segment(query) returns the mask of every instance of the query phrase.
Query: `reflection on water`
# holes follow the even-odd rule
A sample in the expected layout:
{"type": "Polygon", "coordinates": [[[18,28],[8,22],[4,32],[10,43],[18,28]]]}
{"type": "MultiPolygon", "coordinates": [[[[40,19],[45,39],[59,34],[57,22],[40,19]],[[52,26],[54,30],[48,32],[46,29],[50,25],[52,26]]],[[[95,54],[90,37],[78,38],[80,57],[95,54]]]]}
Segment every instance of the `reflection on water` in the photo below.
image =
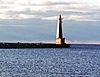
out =
{"type": "Polygon", "coordinates": [[[99,77],[100,75],[100,47],[98,46],[91,46],[83,47],[74,45],[70,48],[61,48],[63,49],[58,48],[54,48],[48,49],[49,48],[39,49],[0,49],[0,77],[99,77]]]}

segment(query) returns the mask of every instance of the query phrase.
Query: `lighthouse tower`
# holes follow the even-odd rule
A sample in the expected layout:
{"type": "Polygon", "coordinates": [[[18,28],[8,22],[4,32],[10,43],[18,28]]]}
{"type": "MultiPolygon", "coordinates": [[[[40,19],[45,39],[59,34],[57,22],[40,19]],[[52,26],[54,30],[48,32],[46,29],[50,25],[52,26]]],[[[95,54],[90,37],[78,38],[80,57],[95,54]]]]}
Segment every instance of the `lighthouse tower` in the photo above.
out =
{"type": "Polygon", "coordinates": [[[65,38],[63,38],[62,29],[62,20],[61,15],[59,15],[58,20],[57,29],[56,40],[56,44],[63,45],[61,44],[65,44],[65,38]]]}

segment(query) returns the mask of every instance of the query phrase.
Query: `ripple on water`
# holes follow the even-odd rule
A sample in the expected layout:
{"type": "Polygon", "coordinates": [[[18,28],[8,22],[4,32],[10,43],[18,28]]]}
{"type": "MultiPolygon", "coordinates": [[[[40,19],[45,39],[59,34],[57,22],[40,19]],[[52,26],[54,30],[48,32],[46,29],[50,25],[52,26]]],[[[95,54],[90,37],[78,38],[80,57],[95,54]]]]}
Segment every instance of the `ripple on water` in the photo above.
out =
{"type": "Polygon", "coordinates": [[[66,48],[61,48],[63,49],[58,48],[54,48],[48,49],[50,48],[40,49],[0,49],[0,77],[99,77],[100,75],[100,48],[95,48],[95,47],[91,49],[92,48],[77,48],[73,47],[68,49],[66,48]]]}

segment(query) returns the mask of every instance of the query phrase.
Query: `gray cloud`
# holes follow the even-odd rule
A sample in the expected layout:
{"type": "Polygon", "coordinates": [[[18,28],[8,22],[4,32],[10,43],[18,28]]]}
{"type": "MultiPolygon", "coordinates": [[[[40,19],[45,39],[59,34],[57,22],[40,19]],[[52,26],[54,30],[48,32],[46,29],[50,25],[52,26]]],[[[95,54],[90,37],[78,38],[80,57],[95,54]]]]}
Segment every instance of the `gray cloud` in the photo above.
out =
{"type": "Polygon", "coordinates": [[[40,4],[28,3],[30,4],[19,4],[13,1],[14,2],[8,2],[8,3],[4,1],[0,1],[3,4],[1,5],[0,6],[0,10],[1,8],[0,14],[0,18],[3,19],[17,19],[32,18],[47,19],[51,18],[54,19],[54,17],[60,14],[63,14],[64,17],[66,17],[66,20],[79,20],[83,21],[82,20],[84,21],[85,19],[90,21],[93,20],[99,21],[100,20],[99,15],[100,17],[100,9],[99,7],[89,6],[88,4],[73,2],[52,2],[48,1],[44,3],[40,4]]]}

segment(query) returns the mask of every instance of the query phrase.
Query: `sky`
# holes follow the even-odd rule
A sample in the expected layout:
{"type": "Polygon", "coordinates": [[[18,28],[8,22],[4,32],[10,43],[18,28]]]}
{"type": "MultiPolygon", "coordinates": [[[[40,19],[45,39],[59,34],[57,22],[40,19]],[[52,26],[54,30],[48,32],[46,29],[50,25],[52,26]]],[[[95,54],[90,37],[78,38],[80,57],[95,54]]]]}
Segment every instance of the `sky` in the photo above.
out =
{"type": "Polygon", "coordinates": [[[57,23],[57,18],[61,13],[63,20],[63,34],[67,41],[68,40],[72,40],[89,41],[100,41],[100,20],[100,0],[0,0],[0,41],[53,41],[55,40],[57,23]]]}

